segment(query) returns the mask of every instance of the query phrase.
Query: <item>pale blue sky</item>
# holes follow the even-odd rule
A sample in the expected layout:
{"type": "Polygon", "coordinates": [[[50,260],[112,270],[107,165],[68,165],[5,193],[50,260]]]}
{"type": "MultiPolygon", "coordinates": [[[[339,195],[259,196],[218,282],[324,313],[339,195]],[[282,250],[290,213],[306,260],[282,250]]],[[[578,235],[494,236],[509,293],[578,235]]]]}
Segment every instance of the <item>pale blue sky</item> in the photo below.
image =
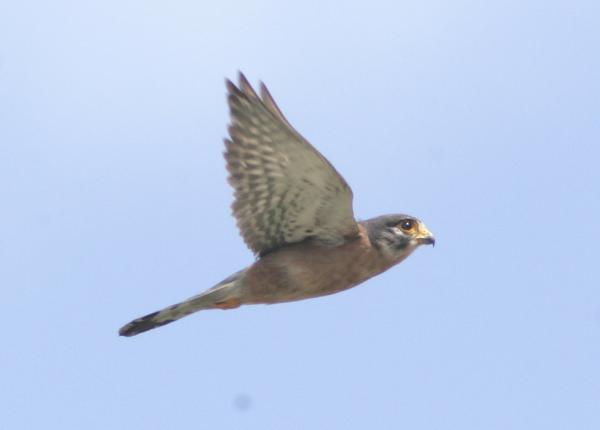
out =
{"type": "Polygon", "coordinates": [[[1,290],[0,427],[8,429],[409,429],[600,429],[600,283],[598,253],[600,234],[600,3],[593,1],[256,2],[130,1],[75,2],[7,1],[0,6],[0,277],[1,290]],[[402,211],[422,218],[437,236],[437,247],[421,249],[401,265],[349,292],[310,301],[202,313],[134,338],[118,338],[117,329],[131,319],[196,294],[253,261],[229,214],[231,198],[221,153],[228,120],[223,79],[242,69],[253,83],[264,80],[290,121],[335,165],[353,187],[355,212],[361,218],[402,211]]]}

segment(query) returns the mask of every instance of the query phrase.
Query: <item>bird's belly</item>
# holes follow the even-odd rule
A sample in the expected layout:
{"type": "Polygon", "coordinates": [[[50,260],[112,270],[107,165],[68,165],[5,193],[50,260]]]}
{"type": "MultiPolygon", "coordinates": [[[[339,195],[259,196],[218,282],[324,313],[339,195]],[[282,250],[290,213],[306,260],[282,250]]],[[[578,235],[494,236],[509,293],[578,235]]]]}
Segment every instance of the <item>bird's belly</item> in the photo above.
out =
{"type": "Polygon", "coordinates": [[[374,255],[372,249],[364,250],[360,247],[356,249],[335,248],[331,249],[313,249],[308,252],[303,248],[285,250],[265,257],[249,268],[244,281],[246,293],[243,302],[248,303],[275,303],[299,300],[331,294],[350,288],[387,269],[391,265],[382,263],[380,256],[374,255]]]}

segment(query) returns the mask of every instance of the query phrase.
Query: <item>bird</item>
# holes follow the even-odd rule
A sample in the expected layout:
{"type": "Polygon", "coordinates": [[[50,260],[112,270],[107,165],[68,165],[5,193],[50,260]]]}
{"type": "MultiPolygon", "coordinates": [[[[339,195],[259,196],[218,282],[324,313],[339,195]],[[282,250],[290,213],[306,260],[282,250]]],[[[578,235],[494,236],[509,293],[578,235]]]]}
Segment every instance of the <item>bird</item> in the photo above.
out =
{"type": "Polygon", "coordinates": [[[417,217],[403,214],[384,215],[362,221],[355,220],[353,209],[353,192],[345,180],[324,156],[294,129],[284,116],[264,83],[260,82],[257,93],[243,74],[239,72],[237,85],[226,78],[227,100],[230,114],[229,137],[224,139],[225,149],[224,154],[229,182],[234,191],[232,212],[243,240],[256,256],[255,261],[247,267],[231,275],[208,290],[179,303],[136,319],[123,326],[118,333],[123,336],[133,336],[175,321],[198,311],[212,309],[227,310],[250,304],[272,304],[302,300],[337,293],[358,285],[400,263],[421,245],[435,245],[435,237],[417,217]]]}

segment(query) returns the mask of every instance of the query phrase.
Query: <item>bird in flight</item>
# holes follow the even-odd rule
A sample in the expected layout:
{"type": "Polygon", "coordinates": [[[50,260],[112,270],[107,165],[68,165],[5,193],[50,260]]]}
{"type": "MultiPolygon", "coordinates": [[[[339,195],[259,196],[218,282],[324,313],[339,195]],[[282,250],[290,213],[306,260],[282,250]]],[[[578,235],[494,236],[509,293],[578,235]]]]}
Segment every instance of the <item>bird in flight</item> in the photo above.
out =
{"type": "Polygon", "coordinates": [[[284,116],[265,85],[261,83],[258,95],[244,76],[240,72],[238,86],[226,80],[231,121],[224,154],[229,175],[228,179],[234,190],[233,214],[244,241],[257,257],[253,264],[235,273],[209,289],[182,302],[133,320],[119,330],[121,336],[132,336],[172,322],[198,311],[210,309],[231,309],[248,304],[270,304],[301,300],[336,293],[355,286],[401,262],[422,244],[435,244],[434,236],[418,218],[402,214],[386,215],[359,222],[355,221],[352,205],[353,196],[351,188],[328,160],[294,129],[284,116]]]}

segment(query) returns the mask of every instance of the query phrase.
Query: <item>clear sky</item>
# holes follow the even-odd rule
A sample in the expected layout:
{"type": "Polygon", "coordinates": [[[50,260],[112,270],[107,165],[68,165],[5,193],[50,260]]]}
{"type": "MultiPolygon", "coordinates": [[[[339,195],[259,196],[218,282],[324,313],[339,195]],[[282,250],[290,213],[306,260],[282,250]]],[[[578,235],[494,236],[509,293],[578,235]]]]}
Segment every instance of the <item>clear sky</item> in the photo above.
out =
{"type": "Polygon", "coordinates": [[[86,1],[5,1],[0,7],[0,312],[0,428],[12,429],[414,429],[600,429],[600,284],[598,251],[600,235],[600,3],[596,1],[396,1],[342,2],[218,1],[86,1]],[[420,217],[437,236],[437,246],[420,249],[404,263],[351,291],[311,301],[204,312],[134,338],[117,337],[117,329],[129,320],[194,295],[252,262],[253,257],[239,237],[229,207],[231,200],[222,154],[228,119],[223,78],[233,78],[241,69],[253,83],[264,80],[292,124],[336,166],[354,190],[354,213],[362,219],[399,211],[420,217]]]}

